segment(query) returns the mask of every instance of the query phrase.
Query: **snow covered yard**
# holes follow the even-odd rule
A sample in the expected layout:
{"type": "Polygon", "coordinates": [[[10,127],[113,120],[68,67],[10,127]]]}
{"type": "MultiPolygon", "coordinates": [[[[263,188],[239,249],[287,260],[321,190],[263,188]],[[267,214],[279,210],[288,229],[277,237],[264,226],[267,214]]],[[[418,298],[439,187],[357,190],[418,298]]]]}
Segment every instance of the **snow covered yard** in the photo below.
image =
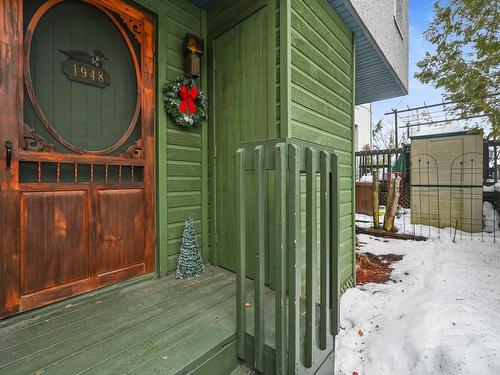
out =
{"type": "Polygon", "coordinates": [[[403,255],[403,259],[392,264],[393,270],[391,280],[386,284],[368,284],[350,289],[341,297],[341,329],[336,342],[336,374],[383,375],[420,374],[424,375],[447,374],[495,375],[500,374],[500,242],[493,243],[492,238],[468,240],[463,239],[454,244],[447,231],[441,231],[441,239],[433,238],[425,242],[381,239],[366,235],[358,235],[359,241],[365,243],[360,251],[379,255],[392,254],[403,255]]]}

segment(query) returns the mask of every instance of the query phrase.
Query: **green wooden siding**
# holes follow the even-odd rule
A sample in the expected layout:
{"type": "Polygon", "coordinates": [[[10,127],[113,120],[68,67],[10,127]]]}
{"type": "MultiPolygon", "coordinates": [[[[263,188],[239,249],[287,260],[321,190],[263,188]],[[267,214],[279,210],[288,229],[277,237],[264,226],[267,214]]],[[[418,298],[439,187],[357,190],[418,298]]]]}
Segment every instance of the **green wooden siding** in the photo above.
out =
{"type": "Polygon", "coordinates": [[[276,136],[281,138],[282,134],[280,119],[280,46],[280,19],[279,0],[270,0],[268,5],[274,6],[275,10],[274,22],[270,20],[269,26],[274,27],[275,33],[270,37],[274,37],[274,60],[270,60],[270,66],[274,66],[275,74],[275,79],[269,81],[270,87],[269,89],[271,97],[276,103],[275,109],[270,114],[272,117],[269,122],[276,121],[276,136]],[[274,89],[274,93],[270,92],[274,89]]]}
{"type": "MultiPolygon", "coordinates": [[[[213,104],[215,108],[215,143],[217,151],[215,178],[217,201],[217,238],[218,264],[235,271],[236,263],[236,255],[235,246],[237,239],[236,183],[237,169],[235,155],[242,142],[268,139],[267,110],[268,101],[267,72],[267,17],[266,8],[262,8],[255,13],[216,38],[214,42],[214,50],[215,62],[213,104]]],[[[248,220],[250,239],[253,240],[253,220],[248,220]]],[[[248,198],[249,206],[254,204],[253,199],[248,198]]],[[[249,258],[248,265],[253,264],[249,258]]]]}
{"type": "MultiPolygon", "coordinates": [[[[197,129],[184,130],[175,126],[165,114],[162,98],[158,94],[157,103],[157,129],[156,133],[157,149],[157,249],[157,272],[162,276],[175,269],[180,247],[185,220],[189,217],[193,218],[199,243],[202,248],[204,259],[209,259],[210,249],[208,210],[207,173],[207,159],[208,141],[206,123],[197,129]]],[[[156,62],[158,92],[164,84],[184,74],[182,54],[182,43],[186,32],[199,35],[206,40],[206,12],[186,0],[137,0],[136,2],[148,9],[157,16],[156,31],[157,38],[156,43],[157,47],[156,62]]],[[[207,90],[206,71],[206,62],[200,82],[202,89],[207,90]]]]}
{"type": "MultiPolygon", "coordinates": [[[[259,71],[267,77],[260,83],[265,93],[256,95],[251,93],[258,81],[250,79],[246,81],[238,79],[230,80],[233,86],[240,84],[242,90],[249,88],[249,92],[241,91],[234,99],[234,104],[242,108],[242,118],[234,119],[234,127],[242,126],[240,142],[261,139],[272,139],[279,136],[279,121],[276,116],[279,109],[279,54],[279,13],[278,2],[274,0],[261,0],[257,1],[247,0],[223,0],[217,2],[216,6],[208,12],[208,38],[209,48],[215,48],[217,41],[233,30],[239,28],[253,18],[258,17],[261,25],[256,25],[250,33],[251,37],[235,42],[242,50],[231,57],[220,58],[219,54],[228,54],[223,50],[219,53],[220,47],[214,52],[216,63],[214,78],[210,87],[213,93],[219,93],[221,82],[216,80],[223,72],[236,67],[249,66],[243,70],[249,74],[242,74],[249,77],[259,71]],[[256,51],[262,51],[262,62],[255,64],[256,51]],[[222,61],[226,66],[221,66],[222,61]]],[[[219,105],[216,97],[210,95],[209,99],[212,104],[210,116],[210,146],[212,150],[210,157],[210,192],[217,191],[218,195],[211,196],[211,204],[218,209],[222,206],[228,205],[228,200],[216,205],[215,199],[221,196],[221,178],[216,176],[213,144],[220,143],[220,140],[231,136],[232,132],[219,128],[221,120],[227,117],[231,110],[219,105]]],[[[234,270],[234,260],[230,253],[224,250],[224,244],[237,241],[236,232],[219,220],[214,220],[212,227],[212,248],[217,249],[216,240],[222,250],[212,253],[212,261],[216,264],[220,264],[234,270]],[[215,236],[219,226],[218,238],[215,236]]],[[[228,153],[235,156],[237,147],[231,142],[221,142],[231,149],[217,149],[217,164],[228,153]]],[[[274,203],[269,196],[266,202],[267,221],[271,224],[270,218],[274,217],[274,203]]],[[[274,176],[268,175],[267,185],[271,192],[274,188],[274,176]]],[[[268,243],[274,244],[274,231],[269,229],[268,243]]],[[[269,254],[268,268],[274,268],[274,257],[269,254]]],[[[231,37],[228,37],[227,48],[236,48],[231,43],[231,37]]],[[[225,214],[217,213],[219,218],[223,218],[225,214]]],[[[230,90],[239,90],[235,86],[230,90]]],[[[234,184],[226,186],[234,188],[234,184]]],[[[236,161],[233,156],[230,161],[236,161]]],[[[232,167],[228,169],[231,175],[232,167]]],[[[212,210],[211,215],[217,212],[212,210]]]]}
{"type": "MultiPolygon", "coordinates": [[[[184,221],[189,217],[193,218],[200,246],[202,242],[202,156],[203,142],[201,128],[186,131],[175,126],[172,122],[168,120],[167,125],[167,212],[168,229],[167,234],[168,264],[168,271],[175,269],[181,242],[182,233],[184,228],[184,221]]],[[[184,73],[182,55],[182,40],[185,34],[189,32],[197,35],[201,35],[202,22],[201,11],[191,4],[181,1],[170,2],[168,14],[169,18],[166,22],[167,34],[167,53],[166,76],[167,80],[172,80],[184,73]]],[[[203,257],[208,258],[209,248],[203,248],[203,257]]]]}
{"type": "MultiPolygon", "coordinates": [[[[275,53],[268,54],[268,67],[274,66],[276,74],[269,83],[268,90],[269,102],[276,103],[272,111],[268,107],[268,123],[276,122],[276,128],[269,127],[269,137],[290,137],[327,145],[338,150],[341,169],[341,223],[342,283],[346,282],[353,274],[353,169],[353,44],[352,35],[325,0],[258,0],[220,1],[207,13],[186,0],[138,0],[137,2],[157,15],[157,86],[161,87],[167,81],[183,74],[181,53],[182,39],[187,31],[197,34],[206,40],[206,59],[214,38],[266,5],[271,5],[268,9],[275,9],[273,21],[268,16],[268,27],[275,27],[274,43],[269,43],[268,48],[275,48],[275,53]],[[289,42],[286,48],[281,47],[285,41],[289,42]]],[[[184,220],[189,216],[193,217],[205,259],[215,261],[210,244],[215,245],[215,220],[212,220],[214,195],[213,132],[213,123],[206,124],[199,129],[187,131],[176,128],[165,116],[162,99],[157,97],[157,224],[159,273],[163,275],[175,268],[181,239],[184,220]]],[[[215,88],[205,69],[211,69],[211,61],[205,61],[200,85],[209,93],[215,88]]],[[[210,105],[210,120],[217,116],[210,105]]],[[[273,206],[268,213],[273,214],[273,206]]]]}
{"type": "Polygon", "coordinates": [[[352,75],[353,67],[353,46],[352,35],[325,0],[291,0],[290,18],[291,22],[290,76],[290,137],[326,145],[335,148],[340,158],[341,182],[340,204],[341,230],[340,240],[341,244],[341,284],[345,283],[353,274],[353,256],[352,183],[353,179],[352,156],[353,135],[352,130],[353,102],[352,75]]]}

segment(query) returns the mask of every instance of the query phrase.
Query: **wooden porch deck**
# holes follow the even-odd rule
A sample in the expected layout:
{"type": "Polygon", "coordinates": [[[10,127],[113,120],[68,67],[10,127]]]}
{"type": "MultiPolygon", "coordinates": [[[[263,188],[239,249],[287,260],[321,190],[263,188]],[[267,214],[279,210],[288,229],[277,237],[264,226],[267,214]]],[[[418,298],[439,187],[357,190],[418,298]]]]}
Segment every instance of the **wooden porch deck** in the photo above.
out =
{"type": "MultiPolygon", "coordinates": [[[[12,317],[0,321],[0,375],[33,374],[142,374],[203,375],[254,374],[245,367],[240,366],[236,356],[236,291],[235,274],[220,268],[207,265],[206,273],[201,277],[191,280],[177,280],[174,275],[160,279],[149,275],[75,297],[12,317]]],[[[274,292],[265,287],[266,310],[265,315],[265,350],[266,374],[273,374],[275,365],[274,292]]],[[[247,311],[247,363],[253,363],[253,280],[247,280],[247,301],[251,303],[247,311]]],[[[330,374],[333,368],[333,353],[326,353],[317,357],[317,365],[313,371],[301,369],[304,374],[330,374]]],[[[305,325],[303,305],[300,324],[305,325]]]]}
{"type": "Polygon", "coordinates": [[[154,374],[229,374],[237,365],[236,350],[235,275],[219,268],[208,266],[204,277],[187,281],[177,280],[172,276],[162,279],[147,276],[77,297],[0,321],[0,374],[104,374],[115,373],[154,374]]]}

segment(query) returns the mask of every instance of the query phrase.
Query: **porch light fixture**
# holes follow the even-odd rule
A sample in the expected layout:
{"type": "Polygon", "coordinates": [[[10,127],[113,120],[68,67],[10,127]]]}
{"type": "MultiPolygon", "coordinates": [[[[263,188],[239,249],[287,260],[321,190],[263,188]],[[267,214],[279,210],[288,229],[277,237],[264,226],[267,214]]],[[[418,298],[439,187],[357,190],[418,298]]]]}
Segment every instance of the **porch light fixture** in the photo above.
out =
{"type": "Polygon", "coordinates": [[[184,58],[184,65],[187,76],[194,78],[200,77],[201,72],[201,56],[204,50],[203,44],[203,40],[197,36],[189,33],[185,35],[183,44],[184,58]]]}

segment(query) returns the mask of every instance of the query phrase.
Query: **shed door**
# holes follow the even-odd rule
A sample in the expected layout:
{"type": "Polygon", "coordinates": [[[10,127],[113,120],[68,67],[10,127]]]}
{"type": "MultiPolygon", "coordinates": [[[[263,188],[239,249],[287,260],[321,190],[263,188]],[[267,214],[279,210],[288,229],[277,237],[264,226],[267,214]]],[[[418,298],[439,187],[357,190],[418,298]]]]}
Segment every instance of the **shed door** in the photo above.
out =
{"type": "Polygon", "coordinates": [[[15,103],[2,89],[1,104],[15,108],[17,115],[14,121],[1,124],[6,130],[1,142],[11,141],[12,146],[10,168],[7,172],[7,156],[2,161],[2,183],[9,187],[2,193],[2,201],[9,206],[12,214],[3,218],[5,225],[17,233],[2,261],[8,261],[6,282],[0,284],[3,296],[0,316],[35,307],[151,271],[154,267],[153,196],[154,147],[153,28],[151,19],[141,12],[118,1],[98,1],[30,0],[23,3],[23,10],[14,6],[6,11],[16,18],[22,14],[23,24],[11,38],[14,45],[16,36],[24,50],[10,59],[18,61],[22,71],[9,71],[10,76],[18,85],[20,95],[15,103]]]}
{"type": "MultiPolygon", "coordinates": [[[[237,248],[238,250],[237,229],[238,220],[237,213],[236,187],[237,175],[236,152],[242,143],[259,140],[264,140],[268,138],[267,110],[268,106],[267,81],[267,8],[265,7],[215,39],[214,45],[215,65],[215,91],[214,95],[216,164],[215,182],[216,190],[216,223],[217,263],[235,272],[237,248]]],[[[247,234],[253,236],[252,224],[253,220],[248,220],[247,234]]],[[[247,262],[251,275],[253,262],[249,257],[247,262]]],[[[249,250],[254,242],[250,237],[249,250]]],[[[247,203],[253,205],[252,198],[247,203]]],[[[248,189],[250,195],[253,189],[248,189]]]]}

